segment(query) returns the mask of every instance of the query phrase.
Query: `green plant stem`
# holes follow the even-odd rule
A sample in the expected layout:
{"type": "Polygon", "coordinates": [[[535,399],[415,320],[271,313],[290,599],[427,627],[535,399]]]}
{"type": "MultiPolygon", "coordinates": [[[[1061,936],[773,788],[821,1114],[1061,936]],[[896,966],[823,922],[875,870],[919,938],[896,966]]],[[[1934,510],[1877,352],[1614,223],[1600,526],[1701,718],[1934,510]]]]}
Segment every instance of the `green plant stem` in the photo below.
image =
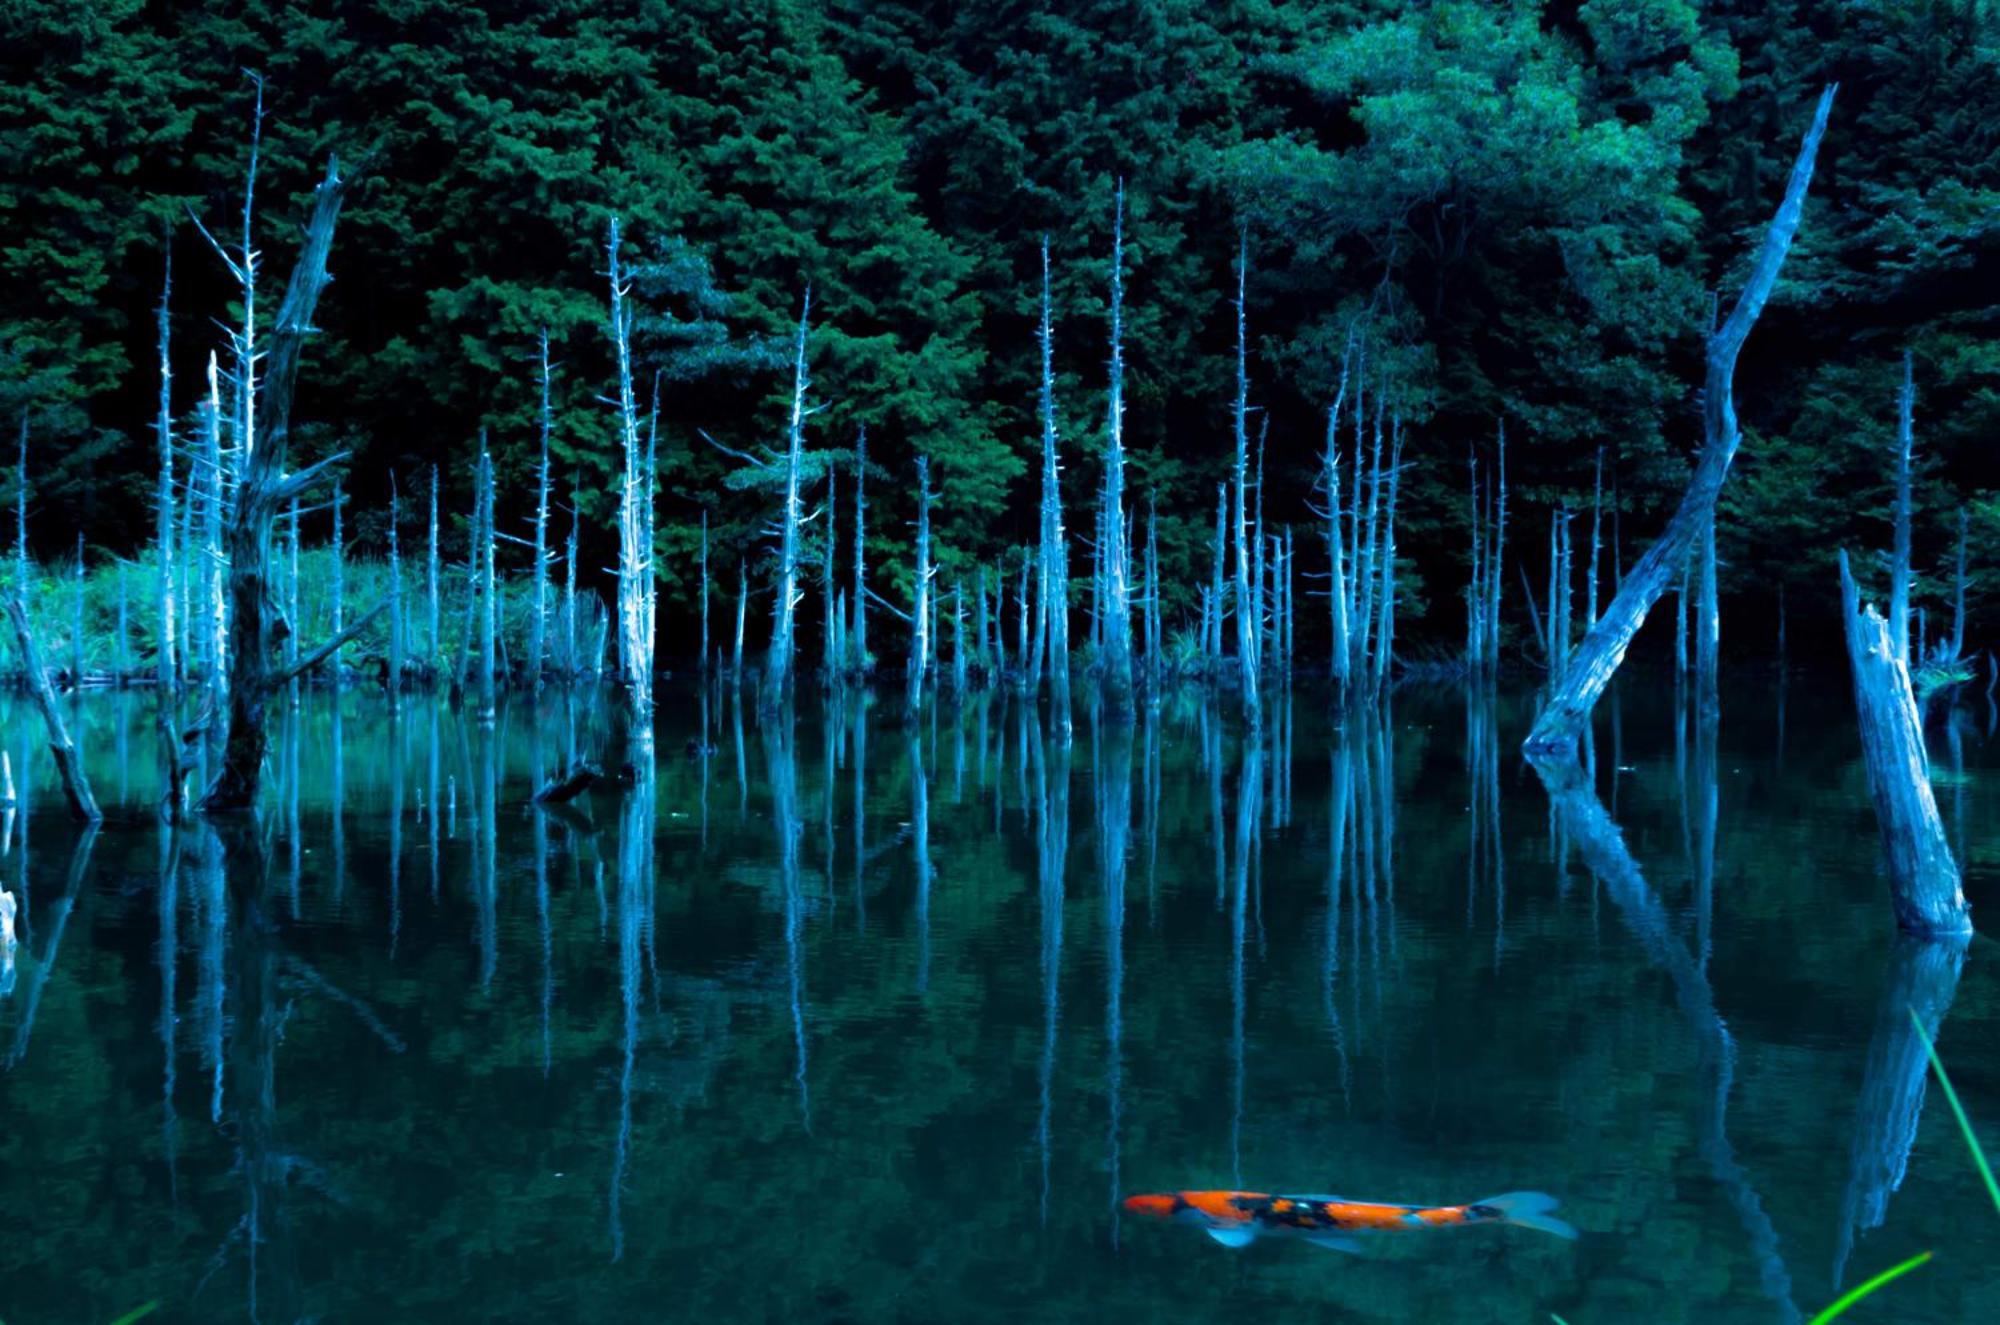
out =
{"type": "Polygon", "coordinates": [[[1821,1325],[1841,1315],[1857,1302],[1894,1280],[1929,1261],[1934,1253],[1925,1251],[1868,1279],[1842,1295],[1826,1308],[1812,1318],[1808,1325],[1821,1325]]]}
{"type": "Polygon", "coordinates": [[[2000,1211],[2000,1189],[1970,1121],[1960,1102],[1931,1040],[1915,1010],[1911,1009],[1910,1014],[1919,1036],[1925,1046],[1930,1062],[1997,1211],[2000,1211]]]}

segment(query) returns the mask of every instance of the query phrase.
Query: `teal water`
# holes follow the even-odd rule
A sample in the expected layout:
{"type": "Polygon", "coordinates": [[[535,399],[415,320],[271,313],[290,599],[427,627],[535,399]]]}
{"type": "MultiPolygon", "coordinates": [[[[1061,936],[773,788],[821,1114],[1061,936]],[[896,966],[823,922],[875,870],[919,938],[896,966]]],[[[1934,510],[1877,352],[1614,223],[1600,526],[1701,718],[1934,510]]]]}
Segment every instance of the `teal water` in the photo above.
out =
{"type": "MultiPolygon", "coordinates": [[[[1193,1320],[1269,1315],[1356,1321],[1799,1322],[1857,1280],[1926,1248],[1938,1256],[1850,1320],[2000,1320],[2000,1226],[1907,1024],[1918,1007],[1989,1145],[2000,1151],[2000,964],[1983,938],[1961,956],[1895,938],[1844,690],[1795,686],[1704,737],[1661,684],[1632,677],[1598,715],[1590,780],[1552,793],[1515,752],[1533,711],[1527,698],[1406,690],[1383,719],[1333,727],[1316,691],[1281,699],[1263,741],[1187,701],[1118,729],[1081,710],[1067,750],[1019,702],[997,695],[903,726],[893,706],[799,704],[789,725],[686,690],[663,697],[651,796],[595,792],[553,815],[528,798],[567,751],[601,752],[613,723],[595,703],[515,699],[494,729],[429,704],[391,720],[377,694],[310,695],[274,738],[265,805],[255,828],[159,830],[150,709],[140,696],[79,697],[72,714],[110,823],[85,837],[65,820],[31,710],[0,701],[0,737],[29,808],[6,819],[0,882],[25,902],[0,1033],[0,1320],[102,1322],[151,1299],[165,1321],[1193,1320]],[[1281,1241],[1236,1250],[1116,1211],[1132,1192],[1232,1186],[1440,1204],[1532,1187],[1560,1195],[1580,1241],[1498,1227],[1384,1238],[1360,1258],[1281,1241]]],[[[2000,914],[2000,748],[1978,698],[1933,735],[1936,782],[1979,921],[2000,914]]]]}

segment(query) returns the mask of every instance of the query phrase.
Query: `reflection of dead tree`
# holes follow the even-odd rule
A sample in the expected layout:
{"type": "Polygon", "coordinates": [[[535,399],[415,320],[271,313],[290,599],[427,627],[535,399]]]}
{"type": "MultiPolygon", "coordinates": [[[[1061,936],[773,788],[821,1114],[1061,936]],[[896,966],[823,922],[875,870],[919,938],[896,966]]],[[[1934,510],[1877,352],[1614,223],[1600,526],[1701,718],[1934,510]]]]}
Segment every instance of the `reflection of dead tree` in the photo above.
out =
{"type": "Polygon", "coordinates": [[[1845,1196],[1833,1272],[1834,1288],[1839,1289],[1855,1234],[1883,1225],[1891,1196],[1900,1187],[1916,1135],[1926,1089],[1928,1054],[1912,1013],[1933,1040],[1955,994],[1968,942],[1964,936],[1931,939],[1899,934],[1886,974],[1857,1108],[1849,1184],[1845,1196]]]}
{"type": "Polygon", "coordinates": [[[1736,1046],[1717,1010],[1708,976],[1683,945],[1666,910],[1648,885],[1619,828],[1604,809],[1580,767],[1571,757],[1533,760],[1562,827],[1588,869],[1600,881],[1648,957],[1670,977],[1677,1003],[1695,1038],[1709,1095],[1697,1114],[1701,1152],[1739,1213],[1767,1295],[1779,1304],[1785,1321],[1798,1319],[1791,1297],[1791,1280],[1779,1250],[1775,1229],[1726,1135],[1726,1109],[1734,1071],[1736,1046]]]}
{"type": "Polygon", "coordinates": [[[41,956],[30,975],[14,1037],[6,1062],[9,1070],[18,1065],[27,1050],[40,1000],[56,964],[66,923],[78,899],[98,829],[93,822],[84,828],[73,849],[63,895],[50,907],[47,939],[41,956]]]}

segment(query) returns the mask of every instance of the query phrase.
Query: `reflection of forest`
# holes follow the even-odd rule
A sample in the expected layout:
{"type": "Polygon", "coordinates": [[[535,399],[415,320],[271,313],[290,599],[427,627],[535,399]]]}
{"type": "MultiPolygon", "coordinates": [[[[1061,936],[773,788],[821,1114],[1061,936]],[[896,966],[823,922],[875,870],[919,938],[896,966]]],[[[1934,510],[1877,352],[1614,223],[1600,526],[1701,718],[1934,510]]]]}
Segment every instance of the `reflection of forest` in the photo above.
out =
{"type": "MultiPolygon", "coordinates": [[[[16,990],[0,1005],[13,1117],[3,1159],[52,1214],[34,1236],[38,1263],[57,1265],[125,1246],[130,1219],[156,1230],[105,1288],[123,1306],[169,1291],[224,1319],[256,1299],[259,1318],[449,1315],[480,1302],[494,1319],[556,1298],[584,1318],[625,1315],[662,1281],[700,1310],[769,1301],[797,1315],[890,1319],[976,1286],[993,1309],[1035,1301],[1053,1318],[1175,1299],[1193,1310],[1302,1300],[1398,1316],[1442,1311],[1474,1289],[1508,1309],[1594,1316],[1661,1295],[1653,1265],[1685,1287],[1686,1319],[1821,1298],[1820,1257],[1877,1268],[1865,1231],[1883,1225],[1917,1139],[1924,1059],[1902,1004],[1936,1028],[1952,999],[1963,955],[1898,947],[1881,983],[1850,971],[1880,934],[1836,916],[1809,942],[1780,863],[1830,831],[1825,782],[1774,782],[1775,810],[1746,809],[1717,785],[1741,761],[1712,730],[1626,722],[1586,775],[1540,784],[1510,753],[1526,710],[1494,694],[1398,695],[1395,708],[1324,722],[1314,699],[1272,691],[1258,740],[1211,707],[1173,699],[1123,725],[1083,707],[1067,740],[1033,707],[995,693],[904,725],[842,697],[760,721],[725,688],[706,697],[707,756],[666,738],[633,785],[551,813],[527,802],[550,768],[615,738],[616,719],[585,704],[509,710],[491,732],[448,710],[331,716],[309,699],[274,740],[271,807],[256,831],[109,829],[90,843],[37,816],[31,865],[7,861],[25,908],[16,990]],[[1384,1252],[1330,1280],[1320,1265],[1257,1253],[1236,1272],[1112,1213],[1121,1192],[1230,1182],[1446,1201],[1527,1185],[1558,1191],[1608,1267],[1583,1284],[1563,1248],[1476,1238],[1384,1252]],[[1800,941],[1800,966],[1840,978],[1766,1002],[1745,962],[1745,929],[1800,941]],[[1876,1028],[1873,1045],[1773,1056],[1802,1007],[1876,1028]],[[1830,1102],[1796,1140],[1779,1082],[1830,1102]],[[60,1197],[53,1177],[120,1195],[109,1213],[60,1197]],[[957,1237],[922,1211],[965,1211],[978,1235],[957,1237]],[[1851,1171],[1827,1182],[1825,1154],[1852,1154],[1851,1171]],[[11,1160],[44,1154],[48,1182],[11,1160]],[[1616,821],[1595,789],[1619,787],[1616,821]]],[[[102,721],[81,723],[88,758],[118,757],[102,721]]],[[[1808,734],[1793,729],[1789,765],[1810,767],[1808,734]]],[[[1894,1206],[1892,1226],[1932,1216],[1894,1206]]]]}

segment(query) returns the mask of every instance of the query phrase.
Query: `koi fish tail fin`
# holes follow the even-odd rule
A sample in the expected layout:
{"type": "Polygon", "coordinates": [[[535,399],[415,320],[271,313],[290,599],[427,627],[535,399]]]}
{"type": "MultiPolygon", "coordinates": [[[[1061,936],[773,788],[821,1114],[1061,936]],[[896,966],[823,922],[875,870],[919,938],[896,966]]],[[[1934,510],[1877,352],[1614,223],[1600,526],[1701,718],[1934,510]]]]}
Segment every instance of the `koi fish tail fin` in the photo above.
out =
{"type": "Polygon", "coordinates": [[[1522,1190],[1488,1198],[1476,1203],[1475,1208],[1493,1212],[1503,1221],[1513,1225],[1540,1230],[1568,1240],[1577,1240],[1578,1232],[1574,1226],[1550,1213],[1559,1207],[1559,1201],[1546,1193],[1522,1190]]]}

